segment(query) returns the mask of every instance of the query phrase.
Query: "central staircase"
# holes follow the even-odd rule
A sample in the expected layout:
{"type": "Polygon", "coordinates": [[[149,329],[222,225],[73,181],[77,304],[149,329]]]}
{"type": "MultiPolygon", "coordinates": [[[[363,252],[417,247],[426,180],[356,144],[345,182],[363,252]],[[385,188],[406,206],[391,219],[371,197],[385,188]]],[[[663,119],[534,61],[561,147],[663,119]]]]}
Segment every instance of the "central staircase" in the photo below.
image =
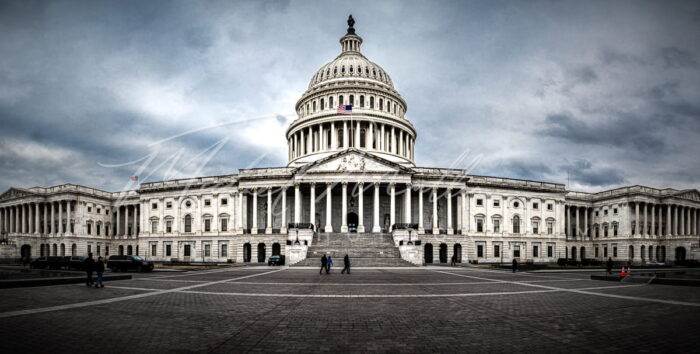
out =
{"type": "Polygon", "coordinates": [[[309,266],[320,267],[320,259],[324,254],[332,256],[334,268],[343,269],[343,258],[347,253],[350,258],[352,267],[413,267],[413,264],[401,258],[399,249],[395,246],[391,235],[384,233],[316,233],[311,244],[308,248],[306,259],[298,262],[291,266],[309,266]]]}

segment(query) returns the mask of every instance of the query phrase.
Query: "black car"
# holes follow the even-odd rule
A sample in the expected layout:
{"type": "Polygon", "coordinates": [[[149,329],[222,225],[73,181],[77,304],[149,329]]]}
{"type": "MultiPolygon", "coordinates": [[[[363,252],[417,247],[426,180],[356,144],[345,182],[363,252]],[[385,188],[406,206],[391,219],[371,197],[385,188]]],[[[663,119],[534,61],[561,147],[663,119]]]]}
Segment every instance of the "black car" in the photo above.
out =
{"type": "Polygon", "coordinates": [[[107,267],[113,271],[113,272],[133,270],[138,272],[147,271],[152,271],[154,267],[153,262],[147,261],[138,256],[117,255],[113,256],[110,256],[107,262],[107,267]]]}
{"type": "Polygon", "coordinates": [[[271,266],[284,265],[285,263],[285,256],[283,255],[273,255],[269,257],[268,261],[268,265],[271,266]]]}
{"type": "Polygon", "coordinates": [[[603,264],[603,262],[602,261],[597,259],[586,258],[581,261],[581,262],[583,266],[599,266],[603,264]]]}
{"type": "Polygon", "coordinates": [[[581,264],[577,261],[577,260],[570,258],[560,258],[557,260],[557,264],[560,266],[577,266],[581,264]]]}
{"type": "Polygon", "coordinates": [[[85,260],[88,257],[82,256],[73,256],[69,257],[64,257],[68,259],[64,261],[66,269],[71,270],[84,270],[85,260]]]}
{"type": "Polygon", "coordinates": [[[63,262],[64,257],[56,256],[42,256],[44,257],[39,257],[29,263],[31,268],[44,269],[61,269],[63,262]]]}

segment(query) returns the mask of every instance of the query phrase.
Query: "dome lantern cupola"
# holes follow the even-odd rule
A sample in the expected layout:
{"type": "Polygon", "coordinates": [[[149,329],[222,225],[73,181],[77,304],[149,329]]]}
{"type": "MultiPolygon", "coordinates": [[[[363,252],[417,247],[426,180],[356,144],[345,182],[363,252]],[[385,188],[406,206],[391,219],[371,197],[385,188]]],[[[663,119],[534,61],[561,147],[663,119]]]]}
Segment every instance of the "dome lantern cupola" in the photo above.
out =
{"type": "Polygon", "coordinates": [[[360,52],[360,46],[362,43],[362,38],[355,34],[354,24],[355,22],[351,14],[347,20],[348,26],[347,32],[345,36],[341,37],[340,41],[342,49],[342,53],[351,52],[360,52]]]}

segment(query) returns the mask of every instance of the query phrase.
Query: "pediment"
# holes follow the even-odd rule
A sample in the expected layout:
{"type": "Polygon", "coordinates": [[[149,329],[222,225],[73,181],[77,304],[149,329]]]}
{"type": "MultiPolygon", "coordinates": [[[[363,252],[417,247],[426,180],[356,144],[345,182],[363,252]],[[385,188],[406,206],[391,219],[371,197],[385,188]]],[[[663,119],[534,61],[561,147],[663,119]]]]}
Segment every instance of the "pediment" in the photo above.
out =
{"type": "Polygon", "coordinates": [[[677,198],[698,202],[700,202],[700,193],[696,190],[687,190],[679,193],[674,196],[677,198]]]}
{"type": "Polygon", "coordinates": [[[15,199],[18,198],[30,196],[34,196],[35,194],[26,190],[15,188],[10,188],[0,196],[0,201],[3,200],[15,199]]]}
{"type": "Polygon", "coordinates": [[[315,162],[303,169],[305,173],[328,173],[332,172],[347,173],[393,173],[408,172],[409,169],[393,162],[381,158],[371,154],[355,150],[350,150],[336,154],[315,162]]]}

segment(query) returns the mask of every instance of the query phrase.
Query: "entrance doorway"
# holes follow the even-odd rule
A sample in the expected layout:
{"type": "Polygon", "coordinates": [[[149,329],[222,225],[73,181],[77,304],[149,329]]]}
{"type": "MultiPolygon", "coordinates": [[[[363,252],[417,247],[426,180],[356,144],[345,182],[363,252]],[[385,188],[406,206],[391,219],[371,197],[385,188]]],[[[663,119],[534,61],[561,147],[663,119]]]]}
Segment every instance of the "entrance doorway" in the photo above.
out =
{"type": "Polygon", "coordinates": [[[424,245],[424,260],[426,264],[430,264],[433,263],[433,248],[432,244],[428,243],[424,245]]]}
{"type": "Polygon", "coordinates": [[[438,247],[440,247],[439,252],[439,259],[440,263],[447,263],[447,257],[448,259],[447,250],[447,245],[443,243],[438,247]]]}
{"type": "Polygon", "coordinates": [[[280,244],[278,243],[273,243],[272,248],[272,255],[279,255],[281,254],[280,249],[280,244]]]}
{"type": "Polygon", "coordinates": [[[576,247],[572,247],[571,250],[571,258],[575,260],[576,260],[577,256],[577,251],[576,247]]]}
{"type": "Polygon", "coordinates": [[[353,212],[351,212],[347,214],[348,231],[351,232],[357,232],[357,228],[358,222],[359,219],[357,214],[353,212]]]}
{"type": "Polygon", "coordinates": [[[26,244],[22,246],[20,252],[21,256],[23,259],[27,259],[27,262],[31,257],[31,246],[27,244],[26,244]]]}
{"type": "Polygon", "coordinates": [[[580,250],[580,258],[582,262],[586,257],[586,251],[585,247],[581,247],[580,250]]]}
{"type": "Polygon", "coordinates": [[[243,262],[250,262],[251,260],[251,256],[252,252],[251,248],[252,248],[250,243],[245,243],[243,246],[243,262]]]}
{"type": "Polygon", "coordinates": [[[455,255],[457,264],[462,262],[462,248],[460,244],[455,244],[453,247],[453,254],[455,255]]]}
{"type": "Polygon", "coordinates": [[[258,247],[257,259],[258,263],[264,263],[266,258],[266,247],[264,243],[259,243],[257,249],[258,247]]]}
{"type": "Polygon", "coordinates": [[[683,247],[677,247],[675,250],[675,257],[677,264],[681,264],[685,262],[686,258],[686,249],[683,247]]]}

